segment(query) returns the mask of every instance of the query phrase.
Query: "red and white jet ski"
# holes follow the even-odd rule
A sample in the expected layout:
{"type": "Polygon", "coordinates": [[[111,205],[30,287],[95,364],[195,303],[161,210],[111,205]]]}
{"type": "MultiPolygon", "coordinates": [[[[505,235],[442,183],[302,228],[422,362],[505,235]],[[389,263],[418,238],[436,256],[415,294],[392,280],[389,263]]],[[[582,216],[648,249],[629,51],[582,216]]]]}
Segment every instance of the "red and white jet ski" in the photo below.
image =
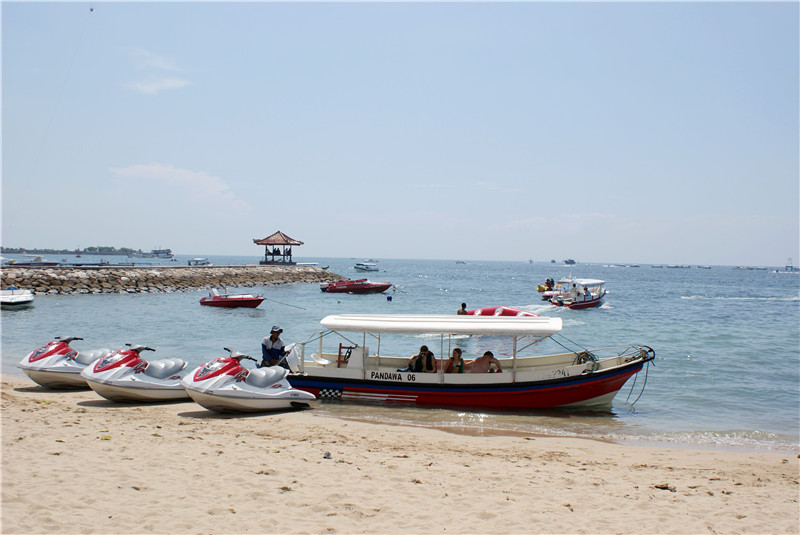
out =
{"type": "Polygon", "coordinates": [[[79,375],[85,367],[100,358],[109,354],[111,350],[106,348],[79,352],[69,346],[72,341],[84,339],[78,337],[58,337],[33,351],[20,361],[18,365],[31,379],[43,387],[55,389],[78,388],[88,388],[87,382],[79,375]]]}
{"type": "Polygon", "coordinates": [[[81,375],[88,385],[101,396],[113,401],[137,401],[154,402],[187,399],[188,395],[181,384],[181,380],[186,374],[187,361],[177,358],[146,361],[139,356],[142,351],[156,351],[146,346],[126,344],[130,349],[119,349],[100,359],[84,369],[81,375]]]}
{"type": "MultiPolygon", "coordinates": [[[[313,394],[293,388],[286,378],[290,371],[280,366],[266,367],[248,370],[242,366],[241,361],[245,359],[257,361],[251,357],[224,347],[230,355],[212,360],[190,372],[182,381],[183,386],[194,401],[207,409],[218,412],[254,412],[298,408],[308,408],[316,398],[313,394]]],[[[290,353],[295,350],[293,346],[286,346],[290,353]]]]}

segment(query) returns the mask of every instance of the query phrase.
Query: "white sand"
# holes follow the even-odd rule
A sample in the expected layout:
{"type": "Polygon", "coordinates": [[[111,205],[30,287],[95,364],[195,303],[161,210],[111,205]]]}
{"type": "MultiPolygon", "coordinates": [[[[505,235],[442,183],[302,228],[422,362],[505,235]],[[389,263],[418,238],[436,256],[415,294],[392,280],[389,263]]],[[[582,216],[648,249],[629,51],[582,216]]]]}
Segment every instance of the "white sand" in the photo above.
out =
{"type": "Polygon", "coordinates": [[[23,379],[5,376],[2,385],[2,533],[654,533],[799,533],[798,455],[642,447],[568,438],[457,435],[437,430],[356,422],[315,415],[314,410],[252,416],[225,416],[212,413],[191,402],[155,405],[120,405],[102,399],[91,391],[52,393],[23,379]]]}

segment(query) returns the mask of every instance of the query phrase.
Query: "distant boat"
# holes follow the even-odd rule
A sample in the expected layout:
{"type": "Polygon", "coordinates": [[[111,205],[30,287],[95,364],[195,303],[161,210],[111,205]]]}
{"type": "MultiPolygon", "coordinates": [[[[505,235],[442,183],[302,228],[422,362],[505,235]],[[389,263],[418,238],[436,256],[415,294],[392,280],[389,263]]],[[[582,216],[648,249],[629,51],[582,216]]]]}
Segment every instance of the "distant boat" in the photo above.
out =
{"type": "Polygon", "coordinates": [[[354,268],[358,271],[376,272],[380,270],[375,263],[371,262],[360,262],[355,264],[354,268]]]}
{"type": "Polygon", "coordinates": [[[800,267],[796,266],[793,265],[793,263],[792,258],[787,258],[785,269],[786,272],[796,272],[800,271],[800,267]]]}
{"type": "Polygon", "coordinates": [[[454,262],[457,264],[466,264],[466,262],[464,261],[458,260],[454,262]]]}
{"type": "Polygon", "coordinates": [[[711,269],[711,267],[706,265],[698,265],[697,268],[700,269],[711,269]]]}
{"type": "Polygon", "coordinates": [[[564,262],[564,264],[568,265],[572,265],[576,264],[576,261],[573,259],[565,259],[564,262]]]}
{"type": "Polygon", "coordinates": [[[651,265],[652,268],[663,268],[663,265],[651,265]]]}
{"type": "Polygon", "coordinates": [[[207,266],[211,265],[211,264],[207,258],[196,257],[191,259],[187,260],[187,265],[192,266],[207,266]]]}

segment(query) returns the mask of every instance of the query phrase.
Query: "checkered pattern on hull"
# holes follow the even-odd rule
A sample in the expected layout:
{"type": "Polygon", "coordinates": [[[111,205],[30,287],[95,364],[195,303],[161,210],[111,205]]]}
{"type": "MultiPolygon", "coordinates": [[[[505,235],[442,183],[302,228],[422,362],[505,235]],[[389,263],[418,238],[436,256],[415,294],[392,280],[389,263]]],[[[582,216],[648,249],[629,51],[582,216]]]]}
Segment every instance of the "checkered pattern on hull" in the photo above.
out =
{"type": "Polygon", "coordinates": [[[330,389],[326,388],[324,389],[320,389],[319,395],[319,399],[337,399],[335,400],[341,399],[342,394],[342,390],[338,389],[330,389]]]}

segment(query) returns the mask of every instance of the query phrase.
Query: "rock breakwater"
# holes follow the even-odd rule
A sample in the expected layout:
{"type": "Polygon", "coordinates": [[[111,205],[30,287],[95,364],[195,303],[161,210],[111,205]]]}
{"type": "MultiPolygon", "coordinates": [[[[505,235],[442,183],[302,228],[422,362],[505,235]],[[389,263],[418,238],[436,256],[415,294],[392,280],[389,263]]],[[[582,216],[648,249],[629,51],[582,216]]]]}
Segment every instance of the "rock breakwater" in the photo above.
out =
{"type": "Polygon", "coordinates": [[[34,268],[2,266],[2,288],[13,286],[33,291],[37,295],[119,293],[165,293],[215,287],[246,287],[295,283],[331,282],[346,279],[341,276],[316,267],[304,266],[267,266],[244,265],[240,266],[171,266],[125,267],[103,266],[34,268]]]}

